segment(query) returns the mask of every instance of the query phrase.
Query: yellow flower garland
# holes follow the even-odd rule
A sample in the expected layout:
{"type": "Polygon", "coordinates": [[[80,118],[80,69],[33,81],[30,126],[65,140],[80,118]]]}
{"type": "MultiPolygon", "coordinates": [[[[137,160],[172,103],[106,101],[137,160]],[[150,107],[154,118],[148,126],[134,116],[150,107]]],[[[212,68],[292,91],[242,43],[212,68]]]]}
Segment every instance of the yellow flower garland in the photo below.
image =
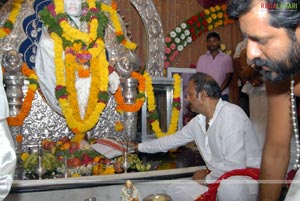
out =
{"type": "MultiPolygon", "coordinates": [[[[63,32],[60,37],[57,33],[53,32],[50,35],[54,42],[55,52],[56,80],[57,92],[56,90],[58,100],[64,116],[68,125],[75,134],[75,140],[79,141],[84,137],[84,133],[92,128],[98,121],[99,117],[106,106],[106,102],[101,100],[102,92],[106,92],[108,88],[108,77],[109,73],[108,68],[108,63],[105,52],[104,42],[101,38],[97,39],[97,34],[99,23],[97,19],[93,18],[89,23],[89,33],[82,32],[79,30],[71,26],[64,20],[60,21],[60,26],[63,32]],[[77,97],[75,83],[76,77],[76,73],[80,76],[91,76],[90,92],[85,114],[83,118],[81,118],[77,97]],[[84,64],[85,60],[80,61],[75,55],[82,53],[91,55],[91,59],[88,60],[90,69],[85,69],[84,64]],[[62,37],[73,45],[63,48],[63,38],[62,37]],[[64,51],[65,53],[65,63],[62,57],[64,51]],[[76,42],[81,40],[83,44],[76,42]]],[[[119,21],[116,9],[116,5],[113,1],[111,5],[101,4],[101,11],[109,13],[116,31],[116,35],[120,40],[119,34],[123,34],[122,28],[119,21]]],[[[55,9],[56,15],[64,13],[64,2],[60,0],[54,0],[55,9]]],[[[124,39],[121,43],[128,49],[135,49],[137,45],[124,39]]],[[[96,0],[86,0],[90,9],[96,7],[96,0]]]]}
{"type": "MultiPolygon", "coordinates": [[[[115,6],[109,6],[103,3],[101,4],[101,8],[103,12],[107,12],[109,13],[117,36],[124,35],[122,28],[120,24],[119,19],[117,13],[116,6],[113,1],[112,4],[115,6]]],[[[124,40],[122,42],[123,46],[127,48],[128,49],[136,49],[137,45],[134,43],[129,41],[124,38],[124,40]]]]}
{"type": "MultiPolygon", "coordinates": [[[[4,24],[11,24],[11,26],[14,24],[19,13],[22,6],[22,4],[24,0],[14,0],[14,2],[12,4],[12,10],[9,15],[8,18],[4,24]]],[[[1,39],[8,35],[12,31],[12,27],[11,28],[5,27],[5,26],[0,28],[0,39],[1,39]]]]}
{"type": "Polygon", "coordinates": [[[75,140],[79,141],[84,138],[84,133],[92,128],[98,121],[100,115],[106,106],[106,104],[102,102],[97,102],[98,98],[97,98],[99,91],[107,91],[108,85],[108,64],[105,53],[104,48],[104,44],[102,40],[98,38],[99,50],[100,54],[95,58],[91,59],[90,65],[92,73],[92,78],[91,85],[90,94],[87,107],[86,114],[83,120],[80,118],[76,95],[74,69],[73,72],[69,71],[73,63],[70,63],[71,59],[69,58],[69,54],[66,54],[66,67],[64,63],[62,56],[63,50],[62,44],[62,40],[56,33],[51,33],[51,37],[54,41],[55,47],[55,54],[56,76],[56,86],[65,86],[67,89],[69,97],[67,98],[59,98],[59,103],[62,109],[64,115],[69,126],[75,134],[75,140]],[[66,78],[64,77],[66,72],[66,78]]]}
{"type": "Polygon", "coordinates": [[[73,43],[76,40],[81,40],[87,45],[89,45],[96,39],[97,35],[97,30],[98,24],[97,19],[92,19],[90,25],[90,31],[89,33],[85,33],[73,27],[65,21],[60,22],[60,26],[62,27],[63,31],[63,37],[64,37],[68,40],[73,43]]]}
{"type": "MultiPolygon", "coordinates": [[[[63,30],[63,37],[72,42],[73,42],[78,39],[83,41],[84,43],[88,45],[96,39],[97,35],[97,31],[98,23],[96,19],[92,19],[91,22],[90,27],[90,33],[86,33],[82,32],[71,26],[65,21],[61,21],[60,24],[63,30]]],[[[112,6],[108,6],[107,4],[101,3],[101,10],[110,14],[111,20],[115,29],[116,35],[117,36],[124,35],[118,16],[116,8],[116,4],[112,1],[112,6]]],[[[64,5],[63,1],[59,0],[54,0],[56,14],[65,12],[64,11],[64,5]]],[[[123,42],[122,40],[122,45],[128,49],[136,49],[137,45],[133,42],[129,41],[124,38],[123,42]]],[[[87,3],[88,3],[90,8],[96,7],[95,6],[95,0],[88,0],[87,3]]]]}
{"type": "MultiPolygon", "coordinates": [[[[172,134],[176,133],[177,128],[180,111],[181,110],[173,106],[170,124],[167,132],[162,132],[159,123],[160,122],[156,119],[155,121],[151,122],[152,129],[154,132],[157,138],[158,138],[172,134]]],[[[147,102],[148,112],[152,112],[156,111],[156,106],[151,77],[146,72],[144,75],[146,82],[146,90],[147,102]]],[[[177,99],[180,98],[181,88],[181,79],[179,75],[178,74],[174,74],[173,79],[174,77],[174,86],[173,99],[177,99]]]]}

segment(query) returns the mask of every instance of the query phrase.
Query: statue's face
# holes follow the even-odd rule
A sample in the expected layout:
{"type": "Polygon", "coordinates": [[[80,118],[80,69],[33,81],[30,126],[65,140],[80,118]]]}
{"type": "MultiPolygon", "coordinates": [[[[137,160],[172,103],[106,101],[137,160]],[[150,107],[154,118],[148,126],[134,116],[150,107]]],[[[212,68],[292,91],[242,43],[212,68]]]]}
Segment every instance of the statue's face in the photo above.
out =
{"type": "Polygon", "coordinates": [[[2,65],[7,71],[8,72],[19,71],[21,67],[22,63],[22,55],[17,53],[16,51],[9,51],[3,55],[2,61],[2,65]]]}
{"type": "Polygon", "coordinates": [[[78,17],[80,16],[82,11],[81,8],[82,8],[81,4],[81,0],[64,0],[64,8],[66,13],[70,16],[74,17],[78,17]]]}
{"type": "Polygon", "coordinates": [[[132,182],[129,180],[127,180],[125,184],[127,188],[132,188],[133,186],[132,182]]]}

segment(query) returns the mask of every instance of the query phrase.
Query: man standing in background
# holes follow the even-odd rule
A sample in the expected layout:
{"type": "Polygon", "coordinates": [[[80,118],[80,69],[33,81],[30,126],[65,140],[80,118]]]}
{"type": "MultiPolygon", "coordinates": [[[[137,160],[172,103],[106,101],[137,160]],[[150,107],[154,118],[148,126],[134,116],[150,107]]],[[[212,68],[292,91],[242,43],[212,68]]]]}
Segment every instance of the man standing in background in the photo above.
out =
{"type": "Polygon", "coordinates": [[[209,32],[206,39],[207,43],[207,47],[208,51],[204,54],[199,57],[197,64],[197,72],[202,72],[208,74],[214,78],[218,83],[222,91],[222,99],[228,101],[229,99],[229,89],[228,87],[232,78],[233,74],[233,65],[232,58],[228,55],[222,52],[220,49],[221,40],[219,34],[215,32],[209,32]]]}

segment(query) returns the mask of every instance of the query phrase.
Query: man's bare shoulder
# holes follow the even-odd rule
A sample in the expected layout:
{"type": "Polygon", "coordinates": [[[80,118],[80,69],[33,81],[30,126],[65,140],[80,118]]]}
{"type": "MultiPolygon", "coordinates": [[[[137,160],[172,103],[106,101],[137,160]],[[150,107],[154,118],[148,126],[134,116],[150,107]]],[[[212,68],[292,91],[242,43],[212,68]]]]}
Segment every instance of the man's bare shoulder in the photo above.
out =
{"type": "MultiPolygon", "coordinates": [[[[269,99],[271,97],[281,97],[290,96],[291,82],[292,81],[288,78],[283,80],[274,82],[275,81],[267,81],[265,82],[268,95],[269,99]]],[[[294,88],[295,95],[300,97],[300,74],[297,74],[294,78],[295,81],[294,88]]]]}

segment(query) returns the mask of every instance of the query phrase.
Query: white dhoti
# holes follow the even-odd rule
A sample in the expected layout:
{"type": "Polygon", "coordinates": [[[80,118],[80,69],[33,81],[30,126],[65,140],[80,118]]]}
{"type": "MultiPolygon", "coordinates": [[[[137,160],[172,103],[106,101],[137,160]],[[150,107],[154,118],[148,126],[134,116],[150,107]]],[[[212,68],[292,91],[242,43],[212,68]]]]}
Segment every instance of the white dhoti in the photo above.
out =
{"type": "Polygon", "coordinates": [[[9,109],[8,105],[7,98],[3,85],[2,70],[0,73],[0,129],[0,201],[1,201],[6,197],[10,190],[12,182],[13,182],[15,167],[16,167],[16,160],[15,147],[7,122],[6,118],[9,116],[9,109]]]}
{"type": "MultiPolygon", "coordinates": [[[[257,201],[258,195],[258,182],[249,177],[245,176],[233,176],[222,181],[218,189],[217,198],[218,201],[257,201]]],[[[201,185],[194,181],[190,179],[183,179],[181,180],[174,180],[174,182],[166,187],[165,193],[172,197],[172,201],[193,201],[208,190],[208,186],[201,185]]]]}
{"type": "Polygon", "coordinates": [[[285,201],[299,201],[300,199],[300,169],[299,169],[294,177],[293,181],[292,182],[288,192],[285,198],[285,201]]]}
{"type": "Polygon", "coordinates": [[[6,197],[10,190],[12,182],[13,182],[15,166],[16,166],[16,161],[15,148],[13,140],[10,133],[9,127],[8,127],[6,119],[2,119],[1,121],[0,119],[0,145],[1,149],[0,154],[0,200],[2,200],[6,197]]]}

